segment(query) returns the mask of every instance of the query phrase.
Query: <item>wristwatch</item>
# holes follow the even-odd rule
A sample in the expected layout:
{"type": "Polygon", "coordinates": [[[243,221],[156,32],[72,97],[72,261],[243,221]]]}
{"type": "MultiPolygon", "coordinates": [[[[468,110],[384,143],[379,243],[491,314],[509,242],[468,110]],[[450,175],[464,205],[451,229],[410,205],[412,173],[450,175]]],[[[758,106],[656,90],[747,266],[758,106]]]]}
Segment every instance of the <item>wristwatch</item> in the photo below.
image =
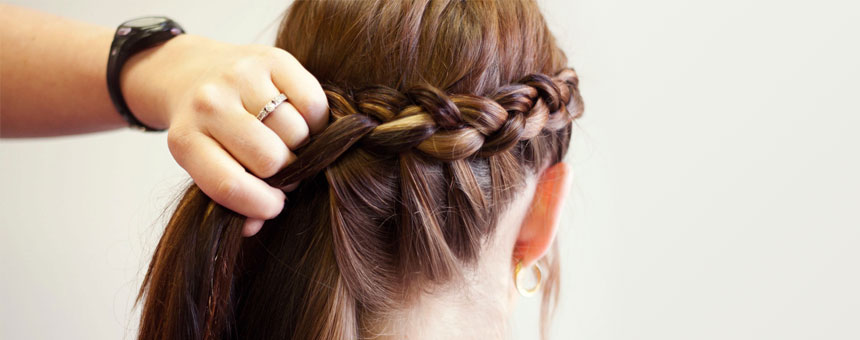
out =
{"type": "Polygon", "coordinates": [[[139,121],[131,112],[122,94],[120,86],[120,71],[127,60],[136,53],[164,42],[185,32],[177,23],[166,17],[143,17],[124,22],[117,29],[110,50],[107,68],[107,84],[110,97],[119,114],[129,123],[130,127],[146,131],[163,131],[163,129],[156,129],[148,126],[139,121]]]}

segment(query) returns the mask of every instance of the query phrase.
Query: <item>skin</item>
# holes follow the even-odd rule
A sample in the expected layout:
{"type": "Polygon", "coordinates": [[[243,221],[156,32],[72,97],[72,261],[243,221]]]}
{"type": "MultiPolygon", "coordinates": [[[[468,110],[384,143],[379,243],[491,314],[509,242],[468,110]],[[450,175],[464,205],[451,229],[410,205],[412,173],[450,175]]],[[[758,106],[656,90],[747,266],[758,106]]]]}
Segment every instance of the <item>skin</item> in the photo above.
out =
{"type": "MultiPolygon", "coordinates": [[[[255,234],[266,220],[277,216],[283,208],[285,196],[281,190],[268,185],[261,179],[271,176],[296,159],[292,151],[308,140],[309,135],[321,131],[328,120],[327,101],[319,82],[288,53],[275,47],[258,45],[232,45],[188,34],[184,34],[135,55],[124,66],[121,75],[121,90],[133,114],[143,123],[156,128],[166,128],[169,150],[179,165],[185,169],[203,192],[222,205],[248,217],[242,233],[247,236],[255,234]],[[290,100],[282,104],[261,123],[254,117],[266,103],[282,91],[290,100]]],[[[114,29],[87,24],[9,5],[0,6],[0,137],[46,137],[95,132],[123,128],[127,126],[110,102],[106,82],[106,66],[114,29]]]]}
{"type": "Polygon", "coordinates": [[[559,163],[545,169],[540,175],[527,178],[527,186],[501,217],[495,233],[482,249],[477,265],[466,270],[466,279],[422,295],[407,310],[390,313],[392,317],[381,324],[374,325],[365,337],[378,340],[399,339],[417,340],[448,339],[481,340],[510,338],[508,320],[519,296],[513,281],[514,266],[519,259],[525,269],[532,266],[549,251],[558,231],[561,213],[563,209],[571,179],[571,173],[567,164],[559,163]]]}

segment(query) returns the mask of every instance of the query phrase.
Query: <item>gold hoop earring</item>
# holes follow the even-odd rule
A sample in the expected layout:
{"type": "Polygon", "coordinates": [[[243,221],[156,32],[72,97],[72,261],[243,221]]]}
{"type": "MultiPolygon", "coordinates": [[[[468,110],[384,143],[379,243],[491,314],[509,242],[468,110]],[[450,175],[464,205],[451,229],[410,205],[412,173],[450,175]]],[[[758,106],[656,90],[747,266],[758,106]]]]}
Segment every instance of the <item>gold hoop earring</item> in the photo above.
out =
{"type": "Polygon", "coordinates": [[[532,288],[527,288],[520,286],[519,280],[522,267],[522,261],[518,259],[514,272],[514,276],[515,286],[517,290],[522,296],[527,297],[533,296],[540,288],[542,281],[542,270],[538,264],[536,263],[531,267],[533,271],[537,281],[532,288]]]}

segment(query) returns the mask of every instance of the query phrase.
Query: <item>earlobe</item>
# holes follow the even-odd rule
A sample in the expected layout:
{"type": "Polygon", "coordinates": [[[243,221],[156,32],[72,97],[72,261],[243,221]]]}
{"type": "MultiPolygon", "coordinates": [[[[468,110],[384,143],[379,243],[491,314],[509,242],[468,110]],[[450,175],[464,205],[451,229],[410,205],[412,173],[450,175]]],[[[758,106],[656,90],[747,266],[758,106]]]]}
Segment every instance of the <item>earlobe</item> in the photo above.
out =
{"type": "Polygon", "coordinates": [[[513,254],[514,259],[522,262],[522,266],[529,267],[546,254],[552,244],[559,226],[560,217],[567,194],[567,188],[570,181],[570,169],[563,161],[549,167],[539,176],[532,201],[529,206],[529,210],[523,221],[514,247],[513,254]]]}

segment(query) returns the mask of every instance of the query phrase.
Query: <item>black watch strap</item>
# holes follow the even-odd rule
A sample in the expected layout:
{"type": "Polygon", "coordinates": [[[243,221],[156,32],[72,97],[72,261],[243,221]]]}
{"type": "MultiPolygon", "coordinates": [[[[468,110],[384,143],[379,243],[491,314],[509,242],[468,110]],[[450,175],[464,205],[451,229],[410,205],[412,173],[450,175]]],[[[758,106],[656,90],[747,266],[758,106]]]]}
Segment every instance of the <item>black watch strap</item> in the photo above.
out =
{"type": "Polygon", "coordinates": [[[122,94],[120,84],[120,73],[126,61],[136,53],[164,42],[185,32],[178,24],[166,17],[144,17],[126,21],[118,27],[111,45],[107,68],[107,84],[110,97],[119,114],[129,123],[130,127],[140,129],[144,131],[163,131],[163,129],[155,129],[140,122],[131,112],[122,94]]]}

